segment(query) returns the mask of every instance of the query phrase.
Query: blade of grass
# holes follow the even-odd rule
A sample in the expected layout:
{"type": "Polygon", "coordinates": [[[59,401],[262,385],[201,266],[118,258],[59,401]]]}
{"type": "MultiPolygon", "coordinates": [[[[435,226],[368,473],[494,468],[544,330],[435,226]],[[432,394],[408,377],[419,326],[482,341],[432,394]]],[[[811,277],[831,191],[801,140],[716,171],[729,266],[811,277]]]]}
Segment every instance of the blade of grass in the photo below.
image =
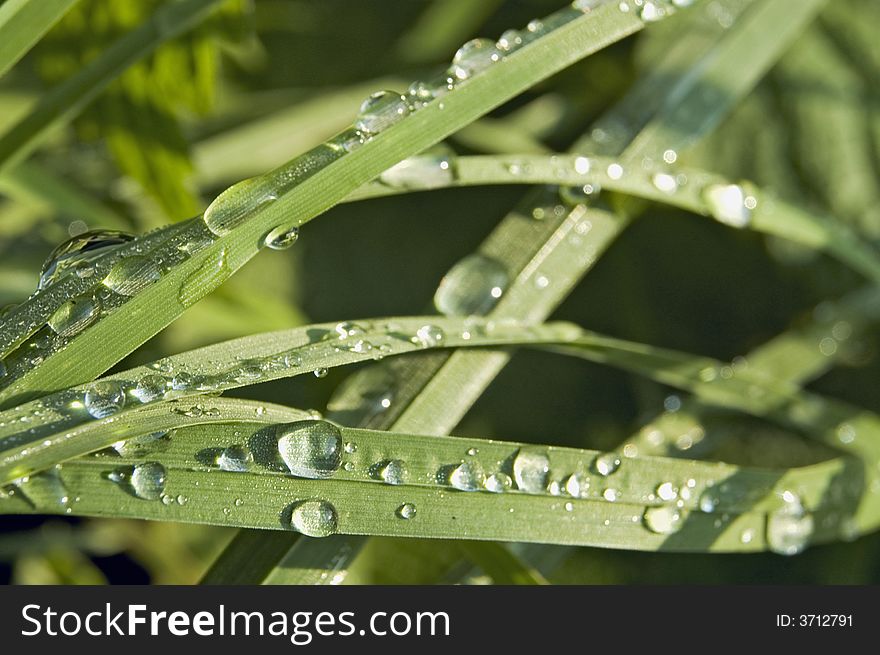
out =
{"type": "Polygon", "coordinates": [[[78,0],[6,0],[0,7],[0,78],[25,55],[39,40],[78,0]]]}

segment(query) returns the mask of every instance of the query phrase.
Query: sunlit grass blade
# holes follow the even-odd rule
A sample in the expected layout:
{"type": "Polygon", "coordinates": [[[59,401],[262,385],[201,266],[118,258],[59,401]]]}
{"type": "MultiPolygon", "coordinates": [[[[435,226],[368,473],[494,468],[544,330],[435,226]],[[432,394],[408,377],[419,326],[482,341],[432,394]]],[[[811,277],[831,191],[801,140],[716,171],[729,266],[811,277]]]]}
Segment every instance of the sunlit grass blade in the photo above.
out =
{"type": "Polygon", "coordinates": [[[0,78],[4,75],[48,31],[78,0],[6,0],[0,7],[0,78]]]}

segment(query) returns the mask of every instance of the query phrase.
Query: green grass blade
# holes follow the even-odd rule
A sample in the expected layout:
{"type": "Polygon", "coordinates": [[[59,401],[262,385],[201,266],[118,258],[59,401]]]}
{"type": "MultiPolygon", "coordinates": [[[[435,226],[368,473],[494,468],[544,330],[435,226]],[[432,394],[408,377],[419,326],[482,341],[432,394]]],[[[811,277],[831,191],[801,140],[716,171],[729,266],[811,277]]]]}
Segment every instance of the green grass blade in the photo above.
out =
{"type": "Polygon", "coordinates": [[[0,78],[33,47],[39,40],[78,0],[6,0],[0,7],[0,78]]]}

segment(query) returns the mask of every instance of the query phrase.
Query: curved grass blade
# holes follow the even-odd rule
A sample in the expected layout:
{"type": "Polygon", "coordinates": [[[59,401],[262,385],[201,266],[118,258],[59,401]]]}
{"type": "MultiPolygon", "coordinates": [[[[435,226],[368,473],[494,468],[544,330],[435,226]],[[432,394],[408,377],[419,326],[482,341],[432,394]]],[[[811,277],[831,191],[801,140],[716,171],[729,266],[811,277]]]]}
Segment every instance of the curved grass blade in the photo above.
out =
{"type": "Polygon", "coordinates": [[[0,78],[25,55],[39,40],[78,0],[6,0],[0,7],[0,78]]]}
{"type": "MultiPolygon", "coordinates": [[[[288,230],[306,223],[393,164],[432,145],[512,97],[585,56],[644,27],[639,17],[606,4],[586,13],[569,7],[543,20],[544,31],[533,34],[533,39],[498,62],[466,79],[456,89],[420,107],[352,149],[352,142],[364,140],[356,133],[343,133],[339,140],[320,146],[262,177],[240,183],[223,193],[206,211],[202,232],[193,236],[209,242],[185,260],[177,262],[161,279],[125,302],[127,312],[110,311],[70,339],[62,353],[49,353],[38,366],[16,379],[0,393],[0,399],[24,398],[92,379],[170,323],[186,309],[217,286],[259,251],[270,232],[288,230]]],[[[153,258],[169,253],[154,251],[153,258]]]]}
{"type": "Polygon", "coordinates": [[[122,37],[78,73],[53,89],[24,118],[8,128],[0,138],[0,172],[27,156],[39,143],[49,130],[64,123],[74,116],[106,88],[108,84],[133,63],[147,55],[162,43],[191,29],[207,16],[221,0],[185,0],[168,4],[158,9],[149,21],[122,37]]]}
{"type": "Polygon", "coordinates": [[[106,377],[93,384],[63,390],[0,413],[0,485],[75,456],[102,448],[119,439],[119,430],[129,427],[126,416],[142,412],[169,399],[197,401],[198,397],[261,382],[321,371],[337,366],[437,348],[523,345],[528,342],[564,342],[581,334],[577,328],[565,323],[534,326],[488,322],[472,318],[405,317],[380,320],[313,325],[285,331],[255,335],[201,348],[106,377]]]}

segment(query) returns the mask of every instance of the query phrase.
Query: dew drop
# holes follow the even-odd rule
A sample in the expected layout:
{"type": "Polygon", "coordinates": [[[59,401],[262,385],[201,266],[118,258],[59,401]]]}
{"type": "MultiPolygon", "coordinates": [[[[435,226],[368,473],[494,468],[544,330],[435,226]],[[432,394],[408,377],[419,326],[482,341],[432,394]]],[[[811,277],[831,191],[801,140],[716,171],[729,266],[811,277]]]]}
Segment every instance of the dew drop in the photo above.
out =
{"type": "Polygon", "coordinates": [[[264,240],[264,244],[269,248],[275,250],[284,250],[289,248],[295,244],[299,236],[299,227],[295,226],[291,227],[279,226],[268,233],[264,240]]]}
{"type": "Polygon", "coordinates": [[[742,228],[748,226],[751,220],[752,212],[746,203],[746,195],[742,187],[738,185],[713,185],[706,188],[703,193],[703,198],[712,214],[718,221],[733,227],[742,228]]]}
{"type": "Polygon", "coordinates": [[[766,538],[769,549],[778,554],[787,555],[794,555],[803,551],[808,545],[814,529],[814,520],[812,515],[806,512],[799,498],[791,492],[786,492],[783,496],[784,506],[768,515],[766,529],[766,538]]]}
{"type": "Polygon", "coordinates": [[[593,468],[595,472],[604,477],[611,475],[617,471],[621,463],[621,461],[617,453],[611,452],[598,455],[593,462],[593,468]]]}
{"type": "Polygon", "coordinates": [[[407,189],[414,188],[425,189],[438,188],[448,186],[453,181],[453,173],[450,161],[447,157],[420,156],[404,160],[382,173],[379,178],[381,182],[391,187],[407,189]]]}
{"type": "Polygon", "coordinates": [[[675,176],[665,173],[656,173],[652,178],[652,185],[660,191],[667,194],[672,194],[676,192],[678,188],[678,183],[675,176]]]}
{"type": "Polygon", "coordinates": [[[312,537],[326,537],[336,533],[338,529],[338,516],[335,508],[330,502],[320,499],[311,499],[294,504],[291,511],[290,522],[291,529],[304,535],[312,537]]]}
{"type": "Polygon", "coordinates": [[[450,468],[446,477],[446,482],[456,489],[464,491],[474,491],[480,488],[484,482],[484,474],[478,463],[470,461],[465,461],[460,464],[450,468]]]}
{"type": "Polygon", "coordinates": [[[502,493],[511,489],[512,485],[511,477],[501,472],[496,472],[487,477],[484,483],[484,488],[488,491],[495,493],[502,493]]]}
{"type": "Polygon", "coordinates": [[[433,298],[436,309],[445,315],[454,316],[483,315],[489,312],[497,303],[509,284],[509,277],[505,267],[499,261],[481,254],[470,254],[454,265],[441,281],[433,298]]]}
{"type": "Polygon", "coordinates": [[[313,371],[313,375],[317,378],[324,378],[328,375],[328,371],[329,372],[327,368],[318,368],[313,371]]]}
{"type": "Polygon", "coordinates": [[[128,439],[116,442],[111,446],[121,457],[140,457],[153,450],[159,449],[163,440],[167,442],[170,433],[167,431],[158,431],[148,434],[135,436],[128,439]]]}
{"type": "Polygon", "coordinates": [[[221,470],[232,472],[245,472],[249,469],[253,461],[253,456],[249,449],[240,445],[233,445],[223,449],[217,458],[216,463],[221,470]]]}
{"type": "Polygon", "coordinates": [[[445,337],[444,331],[439,326],[427,324],[419,328],[411,341],[423,348],[428,348],[440,346],[443,342],[445,337]]]}
{"type": "Polygon", "coordinates": [[[517,49],[524,43],[521,34],[515,30],[506,30],[500,37],[496,44],[497,49],[506,53],[510,53],[517,49]]]}
{"type": "Polygon", "coordinates": [[[111,380],[94,382],[86,391],[84,399],[84,406],[87,412],[94,418],[101,419],[116,413],[125,405],[125,394],[122,386],[119,382],[111,380]]]}
{"type": "Polygon", "coordinates": [[[123,296],[134,296],[143,289],[159,280],[161,276],[161,271],[155,261],[146,257],[136,255],[120,259],[111,269],[103,281],[104,286],[123,296]]]}
{"type": "Polygon", "coordinates": [[[647,508],[643,516],[643,520],[646,527],[651,531],[658,534],[671,534],[680,530],[683,524],[680,512],[673,507],[669,506],[647,508]]]}
{"type": "Polygon", "coordinates": [[[416,515],[417,511],[416,506],[412,503],[405,503],[396,509],[396,515],[400,518],[406,520],[412,519],[416,515]]]}
{"type": "Polygon", "coordinates": [[[108,475],[110,480],[124,487],[131,493],[139,498],[147,500],[157,500],[161,498],[164,492],[167,474],[163,465],[157,462],[145,462],[134,466],[115,470],[108,475]]]}
{"type": "Polygon", "coordinates": [[[456,79],[463,81],[486,69],[501,58],[500,54],[491,40],[483,38],[479,38],[466,42],[454,55],[450,72],[456,79]]]}
{"type": "Polygon", "coordinates": [[[134,239],[133,235],[118,231],[104,230],[98,230],[84,233],[76,236],[58,246],[48,257],[41,270],[38,288],[43,289],[64,275],[73,268],[84,263],[88,263],[130,241],[134,239]]]}
{"type": "Polygon", "coordinates": [[[664,501],[671,501],[676,499],[678,495],[677,491],[671,482],[665,482],[657,486],[656,493],[659,498],[664,501]]]}
{"type": "Polygon", "coordinates": [[[147,374],[140,378],[130,393],[138,400],[143,403],[148,403],[163,397],[167,389],[167,380],[162,376],[154,374],[147,374]]]}
{"type": "Polygon", "coordinates": [[[343,443],[341,432],[334,424],[320,420],[307,420],[277,426],[276,430],[279,454],[293,476],[317,479],[331,477],[340,467],[342,459],[343,443]]]}
{"type": "Polygon", "coordinates": [[[380,91],[369,96],[361,105],[355,124],[356,129],[367,135],[375,135],[402,119],[409,111],[406,98],[395,91],[380,91]]]}
{"type": "Polygon", "coordinates": [[[47,321],[50,328],[58,335],[64,337],[72,337],[94,323],[100,317],[101,305],[99,300],[88,295],[83,295],[67,301],[58,308],[47,321]]]}
{"type": "Polygon", "coordinates": [[[408,471],[404,461],[397,459],[380,462],[376,467],[374,475],[387,484],[396,485],[404,484],[408,475],[408,471]]]}
{"type": "Polygon", "coordinates": [[[544,453],[527,450],[520,450],[513,461],[513,467],[514,479],[518,489],[527,493],[542,493],[547,487],[550,465],[548,457],[544,453]]]}

